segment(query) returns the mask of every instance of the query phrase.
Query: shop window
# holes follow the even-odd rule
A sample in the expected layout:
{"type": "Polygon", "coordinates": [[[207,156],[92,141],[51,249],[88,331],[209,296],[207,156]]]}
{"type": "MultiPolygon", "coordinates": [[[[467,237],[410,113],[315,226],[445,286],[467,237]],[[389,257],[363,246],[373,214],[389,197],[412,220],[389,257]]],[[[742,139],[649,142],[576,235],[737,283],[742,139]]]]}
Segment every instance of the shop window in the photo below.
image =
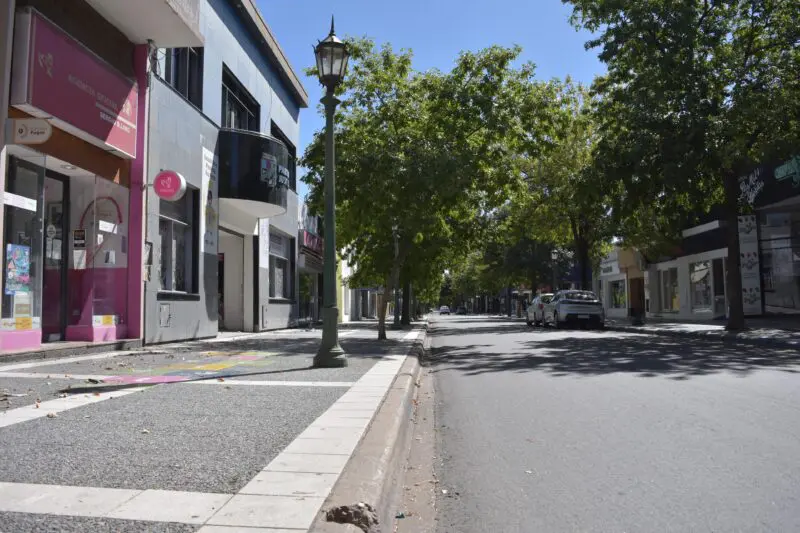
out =
{"type": "Polygon", "coordinates": [[[222,91],[222,126],[228,128],[259,132],[260,128],[260,106],[255,99],[223,64],[222,91]]]}
{"type": "MultiPolygon", "coordinates": [[[[296,148],[293,143],[290,142],[288,138],[272,120],[271,123],[271,135],[279,140],[287,147],[289,154],[288,168],[289,172],[289,178],[290,182],[289,186],[292,191],[296,191],[296,165],[297,153],[296,148]]],[[[312,231],[308,228],[305,229],[312,231]]]]}
{"type": "Polygon", "coordinates": [[[198,246],[195,228],[199,227],[197,204],[199,194],[196,189],[189,189],[181,200],[174,202],[160,200],[159,234],[161,245],[159,290],[164,291],[190,293],[198,293],[197,282],[198,246]]]}
{"type": "Polygon", "coordinates": [[[197,108],[202,109],[203,83],[203,70],[204,48],[172,48],[165,50],[164,73],[164,80],[197,108]]]}
{"type": "Polygon", "coordinates": [[[272,232],[269,237],[270,241],[269,276],[269,297],[272,298],[289,300],[294,298],[294,273],[295,263],[293,258],[294,242],[295,240],[272,232]]]}
{"type": "Polygon", "coordinates": [[[617,281],[609,282],[609,290],[611,297],[611,307],[617,309],[622,309],[627,308],[627,303],[626,284],[625,280],[621,280],[617,281]]]}
{"type": "Polygon", "coordinates": [[[26,330],[40,328],[42,297],[42,258],[44,247],[42,240],[43,206],[39,193],[43,189],[44,168],[14,157],[10,157],[4,200],[5,205],[4,216],[2,294],[2,330],[26,330]]]}
{"type": "Polygon", "coordinates": [[[678,276],[678,272],[677,268],[670,268],[670,269],[659,271],[662,308],[663,311],[672,312],[678,311],[680,307],[679,297],[678,276]]]}
{"type": "Polygon", "coordinates": [[[712,297],[712,292],[711,265],[710,261],[703,261],[690,264],[690,284],[692,308],[695,310],[710,310],[713,304],[712,297]]]}

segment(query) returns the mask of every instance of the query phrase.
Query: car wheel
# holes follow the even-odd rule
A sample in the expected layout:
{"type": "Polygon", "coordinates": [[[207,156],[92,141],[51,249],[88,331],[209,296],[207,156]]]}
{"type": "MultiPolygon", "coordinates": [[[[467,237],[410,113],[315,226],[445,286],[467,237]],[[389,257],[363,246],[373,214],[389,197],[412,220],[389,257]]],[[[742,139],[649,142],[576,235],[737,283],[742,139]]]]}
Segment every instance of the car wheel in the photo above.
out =
{"type": "Polygon", "coordinates": [[[526,319],[526,325],[530,327],[531,326],[534,324],[530,319],[528,316],[526,319]]]}
{"type": "Polygon", "coordinates": [[[558,319],[558,315],[557,312],[554,312],[553,315],[553,324],[556,329],[561,329],[562,326],[561,325],[558,319]]]}

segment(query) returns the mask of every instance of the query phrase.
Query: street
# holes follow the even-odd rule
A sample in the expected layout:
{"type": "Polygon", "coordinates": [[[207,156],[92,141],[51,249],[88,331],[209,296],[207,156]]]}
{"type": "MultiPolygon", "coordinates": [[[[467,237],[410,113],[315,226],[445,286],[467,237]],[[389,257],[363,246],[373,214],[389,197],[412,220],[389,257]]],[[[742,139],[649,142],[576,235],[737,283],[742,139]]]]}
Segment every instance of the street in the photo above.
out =
{"type": "Polygon", "coordinates": [[[431,371],[435,379],[437,445],[435,467],[438,480],[438,532],[443,533],[714,531],[800,531],[800,368],[797,352],[608,331],[558,330],[527,327],[522,321],[493,317],[436,316],[431,323],[431,371]]]}

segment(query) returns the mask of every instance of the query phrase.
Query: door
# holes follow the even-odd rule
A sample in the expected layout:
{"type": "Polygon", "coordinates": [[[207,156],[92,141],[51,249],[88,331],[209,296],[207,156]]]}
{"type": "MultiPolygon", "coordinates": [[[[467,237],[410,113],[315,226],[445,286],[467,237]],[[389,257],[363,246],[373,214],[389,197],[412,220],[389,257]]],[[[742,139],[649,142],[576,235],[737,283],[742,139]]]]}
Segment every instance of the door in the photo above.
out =
{"type": "Polygon", "coordinates": [[[220,328],[224,323],[224,296],[225,262],[224,264],[225,254],[219,252],[218,257],[218,323],[220,328]]]}
{"type": "Polygon", "coordinates": [[[220,324],[220,328],[231,331],[244,331],[244,325],[244,241],[243,237],[220,230],[219,235],[219,253],[224,254],[223,285],[223,315],[224,319],[220,324]]]}
{"type": "Polygon", "coordinates": [[[42,308],[42,342],[60,341],[64,339],[66,323],[67,283],[67,240],[68,203],[64,199],[69,197],[67,180],[53,176],[49,171],[44,179],[44,214],[43,287],[42,291],[44,304],[42,308]]]}

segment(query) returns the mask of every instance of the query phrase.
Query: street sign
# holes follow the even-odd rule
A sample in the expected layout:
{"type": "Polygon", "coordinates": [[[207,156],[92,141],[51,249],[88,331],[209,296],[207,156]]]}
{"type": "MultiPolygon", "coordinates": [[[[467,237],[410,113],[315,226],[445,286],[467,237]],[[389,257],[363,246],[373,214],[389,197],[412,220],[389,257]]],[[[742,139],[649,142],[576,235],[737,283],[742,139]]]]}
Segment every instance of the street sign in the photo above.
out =
{"type": "Polygon", "coordinates": [[[11,143],[14,144],[28,145],[41,144],[49,140],[52,134],[52,127],[48,121],[44,119],[30,118],[23,118],[21,119],[8,119],[9,124],[11,143]]]}

